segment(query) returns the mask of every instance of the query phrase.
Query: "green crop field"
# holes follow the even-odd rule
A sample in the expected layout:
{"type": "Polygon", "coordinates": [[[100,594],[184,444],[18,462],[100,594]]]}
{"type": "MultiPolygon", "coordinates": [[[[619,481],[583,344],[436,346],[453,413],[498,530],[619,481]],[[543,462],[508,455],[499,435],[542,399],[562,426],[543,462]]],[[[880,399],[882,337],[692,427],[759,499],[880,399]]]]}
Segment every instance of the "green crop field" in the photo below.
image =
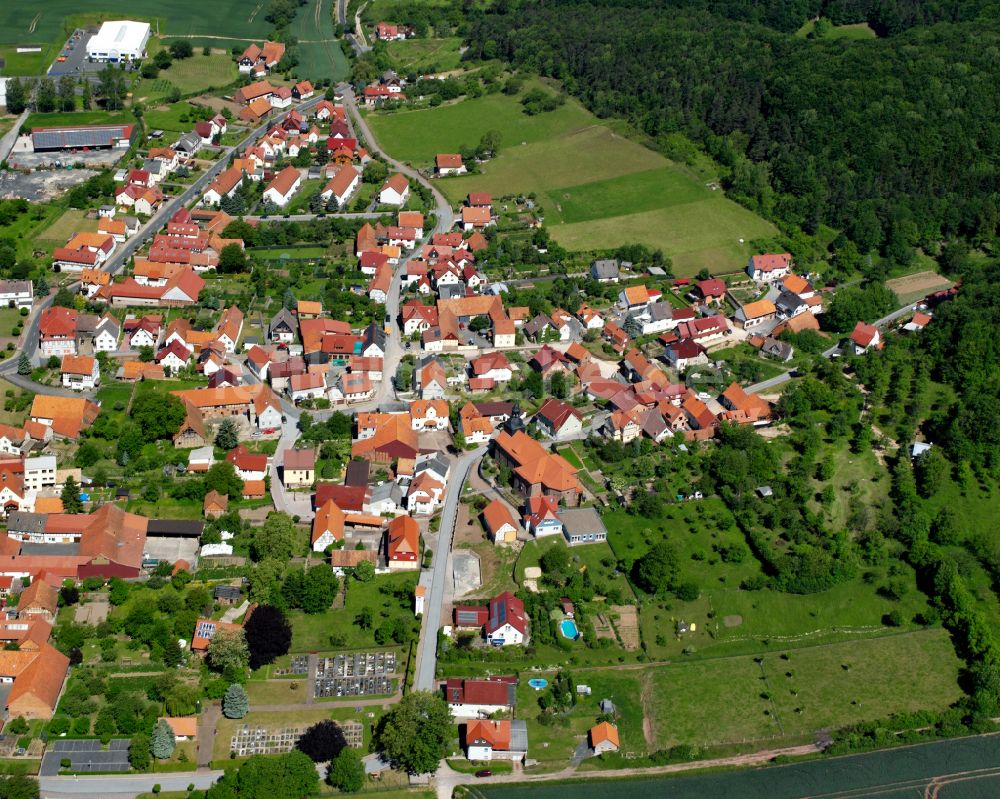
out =
{"type": "Polygon", "coordinates": [[[704,799],[708,797],[739,797],[743,799],[800,799],[807,796],[846,797],[878,797],[882,799],[910,799],[932,794],[943,799],[986,799],[997,795],[1000,787],[996,772],[1000,764],[1000,740],[996,734],[940,741],[864,754],[762,768],[712,772],[691,776],[603,780],[595,773],[587,773],[586,778],[539,784],[476,785],[474,796],[490,799],[630,799],[634,797],[669,797],[673,799],[704,799]],[[959,777],[952,782],[947,775],[959,777]]]}
{"type": "Polygon", "coordinates": [[[960,663],[944,630],[928,630],[876,639],[853,641],[789,651],[785,660],[778,652],[761,656],[759,663],[749,656],[675,664],[655,669],[651,711],[659,748],[681,743],[703,746],[731,743],[777,741],[812,735],[822,729],[841,727],[864,720],[881,719],[893,713],[924,709],[942,711],[961,696],[958,680],[960,663]]]}
{"type": "Polygon", "coordinates": [[[614,130],[571,99],[554,111],[527,117],[517,98],[496,94],[431,109],[369,115],[368,120],[379,142],[390,154],[420,166],[429,165],[436,154],[474,145],[487,130],[498,129],[502,136],[500,156],[481,167],[481,174],[442,180],[436,184],[455,203],[471,191],[488,191],[496,196],[535,192],[554,240],[571,250],[605,249],[636,241],[662,249],[673,261],[676,274],[692,275],[705,266],[716,273],[741,267],[750,254],[749,241],[776,233],[769,223],[709,188],[704,177],[690,168],[671,161],[614,130]]]}
{"type": "Polygon", "coordinates": [[[76,0],[50,0],[43,4],[16,2],[0,2],[0,41],[5,44],[49,44],[54,42],[61,46],[63,37],[77,24],[95,25],[102,20],[123,18],[149,21],[159,25],[160,35],[210,36],[217,41],[244,41],[262,39],[272,28],[264,18],[266,3],[261,1],[219,0],[208,5],[196,0],[180,0],[167,4],[152,0],[101,0],[99,12],[81,14],[81,4],[76,0]]]}
{"type": "Polygon", "coordinates": [[[335,83],[347,78],[350,68],[347,58],[342,49],[339,41],[334,38],[333,24],[336,7],[336,0],[310,0],[307,4],[300,8],[291,26],[291,32],[299,41],[299,64],[296,71],[299,75],[314,81],[328,77],[335,83]]]}

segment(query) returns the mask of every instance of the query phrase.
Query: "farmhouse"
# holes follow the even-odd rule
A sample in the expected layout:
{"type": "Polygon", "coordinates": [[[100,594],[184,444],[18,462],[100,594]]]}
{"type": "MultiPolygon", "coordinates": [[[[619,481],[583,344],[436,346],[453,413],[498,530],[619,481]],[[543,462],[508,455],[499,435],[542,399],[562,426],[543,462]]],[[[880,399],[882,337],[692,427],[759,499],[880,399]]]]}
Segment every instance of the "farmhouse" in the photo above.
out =
{"type": "Polygon", "coordinates": [[[140,60],[146,57],[146,49],[150,36],[150,23],[122,20],[104,22],[98,32],[88,40],[86,47],[87,56],[90,61],[104,61],[114,63],[140,60]]]}

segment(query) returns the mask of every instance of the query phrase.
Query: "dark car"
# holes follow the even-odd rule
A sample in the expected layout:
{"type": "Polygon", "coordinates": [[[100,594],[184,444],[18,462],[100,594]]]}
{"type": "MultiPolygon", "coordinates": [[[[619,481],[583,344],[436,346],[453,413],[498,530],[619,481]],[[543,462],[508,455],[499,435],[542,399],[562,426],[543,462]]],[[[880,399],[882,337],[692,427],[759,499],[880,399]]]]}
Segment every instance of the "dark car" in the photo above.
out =
{"type": "Polygon", "coordinates": [[[475,777],[479,778],[492,777],[492,771],[488,769],[483,769],[475,772],[475,777]]]}

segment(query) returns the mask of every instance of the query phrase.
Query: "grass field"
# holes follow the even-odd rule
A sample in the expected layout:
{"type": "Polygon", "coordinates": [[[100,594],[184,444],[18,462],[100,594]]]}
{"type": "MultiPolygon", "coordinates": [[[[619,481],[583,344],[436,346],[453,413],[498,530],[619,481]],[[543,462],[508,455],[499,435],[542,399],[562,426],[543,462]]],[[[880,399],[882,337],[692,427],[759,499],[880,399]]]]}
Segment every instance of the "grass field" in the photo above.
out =
{"type": "Polygon", "coordinates": [[[98,110],[87,111],[40,113],[31,113],[28,117],[24,127],[39,127],[69,125],[75,125],[130,124],[136,121],[134,116],[126,111],[114,112],[109,112],[98,110]]]}
{"type": "Polygon", "coordinates": [[[749,656],[667,666],[654,669],[652,699],[653,726],[659,748],[685,742],[700,746],[809,736],[825,728],[838,727],[864,720],[886,718],[890,713],[923,709],[942,710],[961,695],[957,681],[960,665],[945,631],[933,630],[869,640],[848,642],[792,651],[784,658],[777,653],[764,655],[759,663],[749,656]]]}
{"type": "Polygon", "coordinates": [[[461,61],[460,48],[461,40],[457,37],[413,39],[388,43],[388,52],[394,63],[394,67],[400,74],[436,72],[444,72],[459,68],[461,61]]]}
{"type": "Polygon", "coordinates": [[[488,129],[502,132],[501,155],[483,166],[481,174],[441,180],[436,185],[455,203],[471,191],[487,191],[497,196],[534,192],[543,210],[549,231],[559,243],[571,250],[605,249],[636,241],[661,249],[673,259],[677,275],[690,275],[705,267],[717,272],[732,270],[746,261],[750,251],[748,241],[776,233],[770,224],[708,187],[705,173],[670,161],[619,133],[571,99],[553,112],[530,116],[524,114],[517,98],[496,94],[441,107],[367,117],[380,143],[393,155],[421,166],[429,164],[437,152],[455,152],[463,145],[474,145],[488,129]]]}
{"type": "MultiPolygon", "coordinates": [[[[826,39],[869,40],[876,39],[876,33],[866,22],[837,26],[833,26],[827,35],[826,39]]],[[[816,20],[809,20],[794,34],[800,38],[806,38],[815,28],[816,20]]]]}
{"type": "Polygon", "coordinates": [[[51,0],[43,5],[19,2],[0,2],[0,38],[4,44],[37,44],[60,43],[68,31],[66,26],[86,22],[92,24],[109,19],[131,19],[158,22],[159,34],[216,36],[235,41],[258,40],[265,38],[272,26],[265,19],[265,3],[258,1],[247,3],[236,0],[219,0],[206,6],[197,0],[182,0],[166,5],[154,0],[101,0],[100,12],[88,13],[82,18],[79,0],[51,0]]]}
{"type": "Polygon", "coordinates": [[[178,88],[183,95],[204,90],[214,86],[219,87],[233,82],[239,74],[232,54],[219,52],[204,56],[199,48],[191,58],[174,61],[169,69],[161,71],[155,80],[142,80],[134,92],[140,99],[153,101],[167,97],[172,86],[178,88]]]}
{"type": "Polygon", "coordinates": [[[58,242],[58,246],[62,246],[76,232],[97,232],[98,219],[86,219],[84,210],[68,209],[51,224],[38,232],[37,237],[38,241],[47,241],[58,242]]]}
{"type": "Polygon", "coordinates": [[[345,79],[349,74],[350,66],[339,42],[334,38],[333,23],[337,0],[309,0],[298,12],[290,27],[293,35],[299,39],[299,63],[295,71],[301,76],[313,80],[329,78],[335,83],[345,79]]]}
{"type": "Polygon", "coordinates": [[[895,293],[901,304],[913,303],[921,299],[931,292],[943,290],[951,287],[954,282],[932,271],[924,271],[892,279],[886,281],[886,286],[895,293]]]}

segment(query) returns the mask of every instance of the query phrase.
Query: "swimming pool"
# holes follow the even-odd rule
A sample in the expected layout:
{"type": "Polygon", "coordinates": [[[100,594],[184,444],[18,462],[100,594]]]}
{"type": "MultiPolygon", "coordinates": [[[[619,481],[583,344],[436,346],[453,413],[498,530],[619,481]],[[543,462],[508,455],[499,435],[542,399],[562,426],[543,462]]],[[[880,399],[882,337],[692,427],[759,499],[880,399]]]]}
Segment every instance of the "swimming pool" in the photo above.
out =
{"type": "Polygon", "coordinates": [[[560,629],[563,636],[569,639],[574,640],[579,637],[579,632],[574,620],[570,619],[565,619],[560,624],[560,629]]]}
{"type": "Polygon", "coordinates": [[[547,679],[543,678],[533,678],[528,680],[528,685],[534,689],[539,690],[543,689],[547,687],[548,683],[547,679]]]}

